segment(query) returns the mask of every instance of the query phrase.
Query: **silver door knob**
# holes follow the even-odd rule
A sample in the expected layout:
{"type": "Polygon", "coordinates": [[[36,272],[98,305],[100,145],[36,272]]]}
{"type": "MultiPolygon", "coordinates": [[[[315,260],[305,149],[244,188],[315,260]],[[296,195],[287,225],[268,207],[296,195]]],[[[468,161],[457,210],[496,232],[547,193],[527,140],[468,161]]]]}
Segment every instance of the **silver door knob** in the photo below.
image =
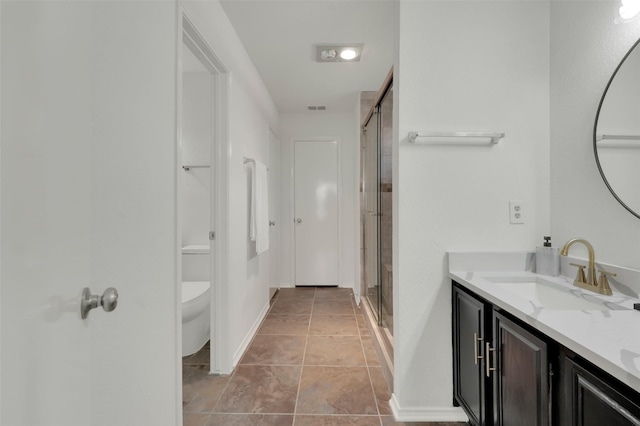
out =
{"type": "Polygon", "coordinates": [[[118,293],[116,289],[111,287],[105,290],[102,296],[98,295],[92,295],[90,289],[87,287],[83,289],[81,300],[81,319],[87,319],[89,311],[101,305],[106,312],[111,312],[117,307],[118,297],[118,293]]]}
{"type": "Polygon", "coordinates": [[[302,219],[301,218],[297,218],[296,220],[296,224],[297,222],[298,224],[302,222],[302,219]]]}

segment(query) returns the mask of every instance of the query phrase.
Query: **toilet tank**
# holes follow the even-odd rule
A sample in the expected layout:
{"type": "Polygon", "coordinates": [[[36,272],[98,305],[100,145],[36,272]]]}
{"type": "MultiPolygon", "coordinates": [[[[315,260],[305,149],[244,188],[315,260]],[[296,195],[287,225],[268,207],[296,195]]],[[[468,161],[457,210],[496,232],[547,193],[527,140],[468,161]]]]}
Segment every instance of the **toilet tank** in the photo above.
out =
{"type": "Polygon", "coordinates": [[[182,281],[210,281],[210,247],[207,245],[187,245],[182,248],[182,281]]]}

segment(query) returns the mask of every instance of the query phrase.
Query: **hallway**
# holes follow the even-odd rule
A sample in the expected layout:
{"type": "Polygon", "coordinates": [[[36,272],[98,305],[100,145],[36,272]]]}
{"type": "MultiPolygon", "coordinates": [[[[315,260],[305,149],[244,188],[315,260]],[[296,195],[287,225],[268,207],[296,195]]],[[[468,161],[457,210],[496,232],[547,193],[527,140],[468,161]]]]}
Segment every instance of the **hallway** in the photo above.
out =
{"type": "Polygon", "coordinates": [[[390,394],[362,314],[355,304],[351,290],[332,288],[297,288],[279,290],[263,323],[239,364],[230,376],[208,376],[209,347],[183,360],[183,409],[185,426],[242,425],[304,426],[309,425],[404,425],[394,422],[388,401],[390,394]]]}

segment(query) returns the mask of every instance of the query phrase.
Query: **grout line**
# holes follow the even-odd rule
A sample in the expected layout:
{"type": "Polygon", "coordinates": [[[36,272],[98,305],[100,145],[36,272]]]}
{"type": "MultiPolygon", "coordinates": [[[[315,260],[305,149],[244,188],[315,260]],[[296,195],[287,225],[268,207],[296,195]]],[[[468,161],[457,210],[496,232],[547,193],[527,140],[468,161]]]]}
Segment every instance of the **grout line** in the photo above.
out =
{"type": "MultiPolygon", "coordinates": [[[[297,412],[298,403],[299,399],[301,385],[304,368],[304,363],[308,346],[310,333],[311,323],[312,318],[314,313],[311,314],[309,320],[306,337],[305,348],[303,354],[302,360],[302,364],[300,370],[300,376],[296,395],[296,399],[294,407],[293,414],[292,426],[295,426],[295,416],[297,412]]],[[[315,302],[315,294],[317,289],[314,289],[314,295],[312,301],[312,312],[313,312],[313,305],[315,302]]]]}
{"type": "MultiPolygon", "coordinates": [[[[361,331],[359,324],[358,326],[358,331],[360,339],[361,346],[363,354],[367,368],[367,372],[369,379],[374,399],[378,416],[379,421],[381,426],[383,426],[382,421],[382,415],[381,415],[377,396],[374,388],[370,370],[369,361],[364,346],[363,335],[361,331]]],[[[357,321],[357,312],[356,314],[356,323],[357,321]]]]}
{"type": "Polygon", "coordinates": [[[218,406],[222,398],[225,394],[238,368],[238,366],[236,366],[233,370],[231,374],[230,373],[229,378],[226,383],[215,404],[209,414],[213,414],[218,406]]]}
{"type": "Polygon", "coordinates": [[[370,384],[376,406],[376,410],[378,414],[380,420],[381,422],[380,415],[381,417],[380,410],[378,400],[373,383],[373,381],[371,377],[370,369],[371,368],[367,367],[367,372],[369,379],[370,384]]]}

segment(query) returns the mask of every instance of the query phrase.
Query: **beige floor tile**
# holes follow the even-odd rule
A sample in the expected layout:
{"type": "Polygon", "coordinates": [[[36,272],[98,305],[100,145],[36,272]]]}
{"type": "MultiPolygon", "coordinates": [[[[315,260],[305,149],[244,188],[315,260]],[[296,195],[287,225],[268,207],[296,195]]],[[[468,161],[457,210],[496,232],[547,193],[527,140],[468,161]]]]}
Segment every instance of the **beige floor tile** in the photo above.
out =
{"type": "Polygon", "coordinates": [[[288,315],[301,314],[311,314],[313,303],[313,299],[305,298],[277,298],[273,304],[270,309],[269,314],[284,314],[288,315]]]}
{"type": "Polygon", "coordinates": [[[349,299],[315,299],[313,306],[312,314],[327,314],[350,315],[354,314],[355,312],[353,305],[353,302],[349,299]]]}
{"type": "Polygon", "coordinates": [[[393,414],[389,404],[389,401],[391,397],[391,393],[381,368],[379,367],[370,367],[369,372],[377,402],[380,415],[391,415],[393,414]]]}
{"type": "Polygon", "coordinates": [[[378,356],[370,336],[361,336],[363,346],[365,355],[367,361],[367,365],[371,367],[380,367],[380,362],[378,356]]]}
{"type": "Polygon", "coordinates": [[[367,369],[363,367],[308,367],[303,368],[296,410],[296,414],[363,414],[378,415],[377,409],[367,369]]]}
{"type": "Polygon", "coordinates": [[[302,365],[307,337],[295,335],[275,335],[257,334],[239,364],[254,364],[289,365],[302,365]]]}
{"type": "Polygon", "coordinates": [[[185,426],[241,425],[246,426],[329,426],[366,426],[373,425],[420,426],[420,423],[394,423],[388,401],[390,394],[360,308],[354,304],[352,290],[331,288],[292,288],[279,290],[270,311],[232,376],[213,376],[209,374],[210,350],[208,346],[196,354],[183,358],[183,421],[185,426]]]}
{"type": "Polygon", "coordinates": [[[206,425],[210,415],[208,414],[187,413],[183,415],[183,426],[204,426],[206,425]]]}
{"type": "Polygon", "coordinates": [[[380,426],[380,418],[377,416],[359,416],[337,415],[330,415],[326,416],[322,415],[295,415],[295,426],[380,426]]]}
{"type": "Polygon", "coordinates": [[[311,315],[311,324],[309,330],[309,335],[351,335],[358,336],[359,334],[355,315],[311,315]]]}
{"type": "Polygon", "coordinates": [[[208,341],[204,347],[194,354],[190,356],[183,357],[183,366],[188,364],[193,365],[197,365],[210,364],[210,345],[208,341]]]}
{"type": "Polygon", "coordinates": [[[293,415],[252,414],[221,414],[213,413],[210,418],[206,426],[291,426],[293,423],[293,415]]]}
{"type": "Polygon", "coordinates": [[[308,298],[313,299],[315,294],[315,287],[298,287],[294,288],[280,288],[276,294],[276,298],[308,298]]]}
{"type": "Polygon", "coordinates": [[[183,367],[183,413],[200,413],[209,412],[213,410],[221,396],[230,378],[229,375],[222,376],[209,374],[209,366],[191,366],[187,365],[183,367]]]}
{"type": "Polygon", "coordinates": [[[322,299],[351,299],[353,295],[352,289],[344,288],[317,288],[315,294],[315,300],[322,299]]]}
{"type": "Polygon", "coordinates": [[[291,335],[308,335],[310,320],[311,315],[273,315],[269,314],[265,319],[257,334],[268,334],[291,335]]]}
{"type": "Polygon", "coordinates": [[[366,362],[361,341],[359,336],[309,336],[304,361],[304,365],[328,366],[365,366],[366,362]]]}
{"type": "Polygon", "coordinates": [[[360,335],[365,336],[369,336],[370,332],[366,323],[363,315],[356,312],[356,318],[358,326],[360,333],[360,335]]]}
{"type": "Polygon", "coordinates": [[[285,414],[294,412],[296,397],[299,382],[301,367],[295,366],[272,366],[250,365],[238,365],[214,411],[218,413],[278,413],[285,414]]]}

